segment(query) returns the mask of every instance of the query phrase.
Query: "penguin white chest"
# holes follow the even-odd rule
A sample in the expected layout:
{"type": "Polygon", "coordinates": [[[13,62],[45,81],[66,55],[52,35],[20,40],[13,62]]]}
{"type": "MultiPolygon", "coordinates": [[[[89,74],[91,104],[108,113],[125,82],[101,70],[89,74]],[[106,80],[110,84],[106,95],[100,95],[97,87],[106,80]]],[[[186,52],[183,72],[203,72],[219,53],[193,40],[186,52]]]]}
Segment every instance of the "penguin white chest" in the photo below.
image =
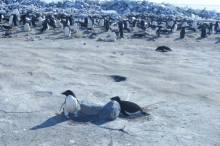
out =
{"type": "Polygon", "coordinates": [[[116,36],[115,32],[112,32],[110,36],[110,40],[115,42],[116,40],[116,36]]]}
{"type": "Polygon", "coordinates": [[[66,106],[67,111],[69,111],[69,113],[73,113],[76,109],[77,111],[77,102],[76,98],[72,97],[74,96],[69,95],[66,99],[66,103],[65,108],[66,106]]]}
{"type": "Polygon", "coordinates": [[[77,103],[77,99],[75,98],[71,95],[70,95],[68,96],[67,97],[65,103],[64,109],[64,113],[67,118],[69,118],[69,114],[73,114],[74,113],[76,117],[77,115],[78,106],[77,103]]]}
{"type": "Polygon", "coordinates": [[[172,32],[176,32],[177,28],[177,24],[174,24],[174,26],[172,30],[172,32]]]}
{"type": "Polygon", "coordinates": [[[64,30],[64,35],[66,36],[70,36],[71,35],[71,31],[70,31],[69,27],[66,26],[64,30]]]}
{"type": "Polygon", "coordinates": [[[12,25],[13,20],[13,16],[12,14],[9,18],[9,25],[12,25]]]}
{"type": "Polygon", "coordinates": [[[26,23],[24,26],[24,30],[29,32],[31,29],[29,23],[26,23]]]}
{"type": "Polygon", "coordinates": [[[74,23],[73,29],[76,33],[78,28],[77,24],[78,23],[74,23]]]}
{"type": "Polygon", "coordinates": [[[42,26],[42,22],[44,20],[40,17],[38,17],[39,26],[42,26]]]}

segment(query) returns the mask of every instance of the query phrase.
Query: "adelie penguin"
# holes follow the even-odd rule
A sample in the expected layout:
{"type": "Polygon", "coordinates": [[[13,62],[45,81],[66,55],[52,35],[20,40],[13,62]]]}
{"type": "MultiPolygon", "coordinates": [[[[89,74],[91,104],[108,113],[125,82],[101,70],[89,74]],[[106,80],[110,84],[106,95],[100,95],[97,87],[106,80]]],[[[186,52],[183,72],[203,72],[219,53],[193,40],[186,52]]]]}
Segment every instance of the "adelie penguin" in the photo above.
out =
{"type": "Polygon", "coordinates": [[[107,21],[106,19],[104,22],[104,26],[107,33],[108,32],[110,28],[109,23],[108,19],[107,21]]]}
{"type": "Polygon", "coordinates": [[[69,120],[69,115],[72,114],[74,114],[75,117],[77,117],[78,109],[78,103],[80,104],[75,95],[71,90],[68,90],[66,91],[60,94],[62,94],[66,96],[65,100],[60,109],[61,110],[64,105],[64,114],[69,120]]]}
{"type": "Polygon", "coordinates": [[[128,101],[124,101],[120,99],[121,98],[117,96],[115,97],[110,98],[110,99],[118,102],[120,106],[121,110],[121,113],[126,116],[130,116],[139,114],[148,115],[149,115],[148,113],[144,112],[140,106],[135,103],[128,101]]]}
{"type": "Polygon", "coordinates": [[[64,34],[67,38],[68,37],[71,35],[71,31],[69,26],[67,26],[69,25],[65,26],[64,30],[64,34]]]}
{"type": "Polygon", "coordinates": [[[13,14],[13,22],[14,26],[17,26],[17,15],[15,14],[13,14]]]}
{"type": "Polygon", "coordinates": [[[185,27],[183,27],[180,32],[180,38],[182,38],[182,40],[185,36],[185,27]]]}
{"type": "Polygon", "coordinates": [[[77,33],[78,31],[78,24],[76,23],[74,23],[73,27],[73,31],[77,33]]]}
{"type": "Polygon", "coordinates": [[[112,31],[110,35],[110,41],[115,42],[117,37],[115,31],[112,31]]]}
{"type": "Polygon", "coordinates": [[[172,51],[169,47],[165,46],[161,46],[157,47],[158,48],[154,51],[165,52],[172,51]]]}
{"type": "Polygon", "coordinates": [[[9,25],[12,25],[13,21],[13,16],[12,14],[9,18],[9,25]]]}
{"type": "Polygon", "coordinates": [[[42,29],[41,27],[40,31],[43,32],[47,30],[49,30],[49,26],[47,22],[48,21],[44,21],[42,24],[42,29]]]}
{"type": "Polygon", "coordinates": [[[120,35],[121,38],[124,38],[123,25],[124,24],[120,21],[119,23],[118,21],[120,35]]]}
{"type": "Polygon", "coordinates": [[[177,29],[177,22],[175,21],[171,29],[172,32],[175,33],[177,29]]]}
{"type": "Polygon", "coordinates": [[[206,29],[206,27],[204,25],[201,30],[201,37],[204,38],[205,38],[207,34],[206,29]]]}
{"type": "Polygon", "coordinates": [[[30,23],[28,22],[26,22],[24,26],[24,31],[25,31],[29,32],[31,29],[30,23]]]}

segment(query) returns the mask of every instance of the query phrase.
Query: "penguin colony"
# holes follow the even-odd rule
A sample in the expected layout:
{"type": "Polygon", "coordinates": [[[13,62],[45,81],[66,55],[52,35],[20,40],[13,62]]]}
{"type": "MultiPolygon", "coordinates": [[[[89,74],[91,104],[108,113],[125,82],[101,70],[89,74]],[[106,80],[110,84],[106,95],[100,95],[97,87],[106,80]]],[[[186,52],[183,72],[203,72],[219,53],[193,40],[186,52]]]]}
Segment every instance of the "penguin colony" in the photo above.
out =
{"type": "Polygon", "coordinates": [[[48,31],[51,29],[55,29],[59,30],[63,33],[65,37],[70,37],[74,33],[78,33],[80,29],[83,30],[87,29],[89,33],[96,33],[96,28],[101,28],[108,33],[110,40],[114,42],[119,38],[124,38],[124,33],[126,33],[133,37],[144,38],[147,34],[159,37],[163,34],[170,34],[175,33],[178,31],[180,32],[179,36],[183,39],[186,33],[190,31],[197,33],[201,33],[200,37],[204,38],[208,35],[220,33],[220,22],[216,20],[198,20],[190,18],[182,18],[171,16],[151,14],[146,13],[138,14],[132,14],[132,13],[124,15],[103,13],[95,14],[96,13],[89,14],[85,12],[80,13],[80,11],[73,11],[66,13],[62,11],[48,12],[39,12],[31,10],[20,10],[16,9],[12,10],[6,9],[4,11],[0,11],[0,25],[3,31],[10,31],[13,35],[13,31],[15,27],[23,26],[23,31],[29,32],[33,28],[40,28],[39,31],[43,33],[48,31]],[[139,33],[134,33],[135,28],[143,31],[139,33]]]}

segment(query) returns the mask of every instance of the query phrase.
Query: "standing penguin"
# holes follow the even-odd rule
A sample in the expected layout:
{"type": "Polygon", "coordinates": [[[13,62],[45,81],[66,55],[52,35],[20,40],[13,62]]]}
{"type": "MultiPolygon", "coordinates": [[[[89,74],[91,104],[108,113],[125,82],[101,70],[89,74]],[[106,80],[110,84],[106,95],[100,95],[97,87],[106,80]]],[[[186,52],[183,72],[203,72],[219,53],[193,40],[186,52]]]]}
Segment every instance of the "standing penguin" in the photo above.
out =
{"type": "Polygon", "coordinates": [[[38,17],[38,22],[39,26],[43,26],[42,25],[43,20],[41,16],[38,17]]]}
{"type": "Polygon", "coordinates": [[[104,26],[107,33],[108,32],[110,28],[109,23],[108,19],[107,21],[106,19],[104,22],[104,26]]]}
{"type": "Polygon", "coordinates": [[[64,22],[61,20],[60,30],[63,31],[64,29],[64,22]]]}
{"type": "Polygon", "coordinates": [[[124,37],[123,28],[123,24],[120,20],[120,22],[118,22],[119,27],[120,37],[123,38],[124,37]]]}
{"type": "Polygon", "coordinates": [[[192,28],[197,29],[198,28],[196,20],[194,20],[192,26],[192,28]]]}
{"type": "Polygon", "coordinates": [[[111,41],[115,42],[117,37],[115,31],[113,30],[110,35],[110,41],[111,41]]]}
{"type": "Polygon", "coordinates": [[[213,23],[210,23],[208,27],[209,30],[208,34],[210,35],[212,31],[213,25],[213,23]]]}
{"type": "Polygon", "coordinates": [[[66,95],[65,101],[64,102],[61,107],[61,109],[64,104],[64,114],[69,120],[69,114],[73,114],[74,112],[74,116],[77,117],[78,110],[78,106],[77,101],[79,104],[79,102],[76,97],[74,93],[70,90],[68,90],[60,94],[66,95]]]}
{"type": "Polygon", "coordinates": [[[29,31],[31,30],[30,23],[28,22],[26,22],[24,26],[24,31],[30,32],[29,31]]]}
{"type": "Polygon", "coordinates": [[[91,15],[88,20],[88,23],[87,28],[93,28],[93,23],[91,15]]]}
{"type": "Polygon", "coordinates": [[[77,33],[78,31],[78,24],[75,22],[73,26],[73,31],[77,33]]]}
{"type": "Polygon", "coordinates": [[[160,33],[161,29],[162,26],[160,26],[155,29],[156,31],[156,36],[159,37],[160,37],[160,33]]]}
{"type": "Polygon", "coordinates": [[[173,33],[176,32],[177,28],[177,22],[175,21],[171,29],[171,30],[173,33]]]}
{"type": "Polygon", "coordinates": [[[218,23],[220,22],[216,21],[215,26],[215,31],[218,29],[219,25],[218,23]]]}
{"type": "Polygon", "coordinates": [[[99,27],[105,26],[104,25],[104,19],[100,19],[99,23],[99,27]]]}
{"type": "Polygon", "coordinates": [[[128,27],[129,25],[127,21],[125,19],[123,22],[124,26],[124,30],[127,30],[125,31],[130,32],[130,29],[128,27]]]}
{"type": "Polygon", "coordinates": [[[185,27],[182,27],[181,31],[180,32],[180,38],[182,38],[182,40],[185,36],[185,27]]]}
{"type": "Polygon", "coordinates": [[[13,22],[14,26],[17,26],[17,15],[15,14],[13,14],[13,22]]]}
{"type": "Polygon", "coordinates": [[[47,21],[44,21],[42,25],[43,26],[40,31],[43,32],[47,30],[49,30],[49,26],[47,21]]]}
{"type": "Polygon", "coordinates": [[[71,35],[71,31],[69,26],[67,26],[69,25],[65,26],[64,30],[64,34],[67,38],[68,37],[71,35]]]}
{"type": "Polygon", "coordinates": [[[206,31],[206,27],[204,25],[201,30],[201,37],[204,38],[206,37],[207,32],[206,31]]]}
{"type": "Polygon", "coordinates": [[[9,18],[9,25],[12,25],[13,21],[13,16],[12,14],[9,18]]]}

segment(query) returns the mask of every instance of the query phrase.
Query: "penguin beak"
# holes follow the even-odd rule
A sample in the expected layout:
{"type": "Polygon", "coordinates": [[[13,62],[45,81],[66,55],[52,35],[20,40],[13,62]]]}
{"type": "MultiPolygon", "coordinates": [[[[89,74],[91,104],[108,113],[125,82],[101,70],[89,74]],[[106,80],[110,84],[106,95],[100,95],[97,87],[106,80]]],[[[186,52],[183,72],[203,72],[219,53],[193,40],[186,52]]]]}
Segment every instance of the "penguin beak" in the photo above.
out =
{"type": "Polygon", "coordinates": [[[60,94],[66,95],[66,92],[64,92],[60,94]]]}

